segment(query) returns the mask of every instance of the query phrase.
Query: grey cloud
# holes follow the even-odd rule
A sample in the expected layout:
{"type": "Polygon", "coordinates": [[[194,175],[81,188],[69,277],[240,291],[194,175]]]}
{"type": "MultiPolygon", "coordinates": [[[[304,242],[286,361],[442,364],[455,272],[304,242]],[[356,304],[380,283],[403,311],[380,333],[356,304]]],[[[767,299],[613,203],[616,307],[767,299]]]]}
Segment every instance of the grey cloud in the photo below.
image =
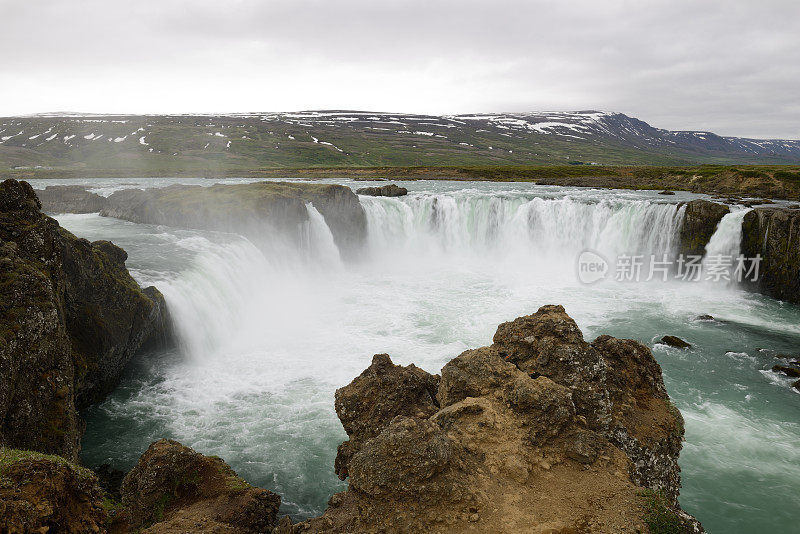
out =
{"type": "Polygon", "coordinates": [[[44,0],[0,3],[0,103],[0,115],[65,108],[89,111],[235,111],[341,107],[440,113],[595,108],[625,112],[669,129],[706,129],[729,135],[800,138],[800,112],[797,95],[800,82],[800,4],[787,0],[623,1],[531,1],[371,0],[187,1],[171,0],[130,2],[44,0]]]}

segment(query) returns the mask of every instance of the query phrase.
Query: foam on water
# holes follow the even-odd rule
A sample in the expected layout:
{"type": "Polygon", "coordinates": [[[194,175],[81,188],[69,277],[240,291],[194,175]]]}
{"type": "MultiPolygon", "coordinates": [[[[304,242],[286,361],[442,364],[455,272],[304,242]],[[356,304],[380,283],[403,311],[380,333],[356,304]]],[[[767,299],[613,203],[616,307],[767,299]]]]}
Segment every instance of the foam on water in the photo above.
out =
{"type": "MultiPolygon", "coordinates": [[[[650,345],[663,367],[668,390],[687,417],[687,445],[681,460],[685,484],[681,502],[713,531],[738,532],[743,508],[750,519],[778,529],[784,524],[776,503],[758,499],[742,489],[743,480],[773,491],[789,481],[782,473],[798,460],[792,450],[800,432],[793,422],[800,396],[762,376],[774,358],[757,349],[788,350],[800,341],[800,312],[733,287],[671,282],[581,284],[576,277],[576,256],[587,247],[613,259],[617,254],[672,254],[683,213],[678,204],[659,201],[654,195],[497,184],[408,184],[411,194],[401,199],[360,197],[368,219],[368,254],[358,263],[343,264],[325,220],[312,206],[299,245],[268,236],[256,243],[238,236],[131,224],[95,216],[59,217],[64,226],[87,238],[110,238],[130,252],[128,264],[141,282],[155,283],[163,292],[176,321],[180,342],[178,351],[139,358],[110,399],[89,410],[82,455],[89,466],[105,462],[128,469],[154,438],[172,437],[207,454],[219,454],[251,482],[281,493],[285,512],[301,518],[321,513],[330,494],[344,488],[332,472],[336,446],[346,437],[333,410],[333,393],[368,366],[373,353],[388,352],[396,363],[416,363],[432,373],[465,349],[489,344],[496,325],[550,303],[563,304],[589,338],[602,333],[637,339],[650,345]],[[678,335],[694,344],[692,351],[678,351],[654,344],[664,334],[678,335]],[[692,321],[699,313],[712,313],[719,321],[692,321]],[[735,463],[752,462],[745,477],[735,463]]],[[[708,249],[732,251],[741,215],[736,211],[722,221],[708,249]]],[[[796,490],[780,505],[800,505],[796,490]]]]}

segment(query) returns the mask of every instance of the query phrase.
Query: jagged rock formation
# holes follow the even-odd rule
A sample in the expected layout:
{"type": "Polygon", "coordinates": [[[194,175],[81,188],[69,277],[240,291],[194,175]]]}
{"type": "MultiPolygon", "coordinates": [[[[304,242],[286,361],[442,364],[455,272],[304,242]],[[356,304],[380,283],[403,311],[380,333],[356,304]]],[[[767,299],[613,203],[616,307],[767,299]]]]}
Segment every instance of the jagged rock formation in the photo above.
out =
{"type": "Polygon", "coordinates": [[[705,200],[694,200],[686,204],[683,222],[679,234],[679,253],[685,255],[703,256],[706,250],[706,246],[722,218],[730,212],[730,208],[725,205],[705,200]]]}
{"type": "Polygon", "coordinates": [[[339,446],[335,463],[335,470],[340,479],[344,480],[348,474],[347,466],[351,457],[357,452],[365,441],[374,437],[396,416],[401,415],[422,418],[427,418],[437,411],[439,406],[436,397],[440,377],[431,375],[413,365],[405,367],[393,364],[388,354],[378,354],[373,357],[372,364],[346,388],[339,389],[336,393],[335,407],[344,428],[350,439],[339,446]],[[381,398],[380,404],[375,402],[375,398],[381,398]]]}
{"type": "Polygon", "coordinates": [[[395,183],[378,187],[366,187],[358,189],[355,193],[362,195],[392,197],[397,197],[407,195],[408,191],[406,188],[397,186],[395,183]]]}
{"type": "Polygon", "coordinates": [[[143,528],[150,533],[214,532],[219,533],[263,533],[272,530],[280,503],[280,497],[267,490],[253,487],[241,478],[220,458],[204,456],[174,441],[161,440],[152,444],[123,481],[121,490],[124,515],[119,521],[132,531],[143,528]]]}
{"type": "Polygon", "coordinates": [[[322,214],[342,254],[348,257],[357,255],[366,238],[366,216],[357,196],[346,186],[328,184],[269,182],[227,185],[219,184],[208,187],[179,185],[144,190],[136,189],[117,191],[108,197],[106,207],[100,214],[139,223],[158,224],[189,228],[209,229],[240,233],[258,241],[266,235],[278,234],[297,241],[303,237],[303,225],[309,218],[305,204],[310,203],[322,214]]]}
{"type": "Polygon", "coordinates": [[[126,252],[107,241],[87,242],[60,228],[57,221],[40,213],[40,204],[29,183],[7,180],[0,185],[0,445],[63,455],[68,458],[77,458],[82,425],[76,411],[103,398],[117,382],[126,363],[143,346],[163,340],[167,335],[166,307],[162,295],[154,288],[140,289],[125,268],[126,252]]]}
{"type": "Polygon", "coordinates": [[[61,213],[93,213],[101,211],[106,205],[106,198],[94,193],[89,192],[85,186],[75,185],[60,185],[58,186],[48,186],[41,190],[35,190],[41,204],[43,212],[56,214],[61,213]]]}
{"type": "Polygon", "coordinates": [[[92,472],[87,469],[76,466],[59,457],[26,451],[0,448],[0,532],[9,533],[56,532],[100,532],[105,530],[107,513],[103,506],[103,495],[92,472]]]}
{"type": "Polygon", "coordinates": [[[324,516],[295,525],[284,518],[275,533],[312,532],[644,532],[656,523],[667,524],[677,532],[702,532],[698,522],[681,511],[677,503],[680,480],[678,462],[684,422],[666,394],[659,366],[648,349],[635,341],[602,336],[588,344],[575,323],[560,306],[545,306],[533,315],[500,325],[491,346],[467,351],[445,365],[439,378],[416,368],[393,365],[387,355],[376,355],[370,367],[350,384],[336,392],[336,408],[350,439],[338,450],[337,473],[349,476],[349,489],[332,497],[324,516]]]}
{"type": "Polygon", "coordinates": [[[800,302],[800,210],[772,207],[754,209],[745,215],[742,227],[741,253],[747,258],[754,258],[758,253],[762,257],[758,282],[755,287],[762,293],[780,299],[796,303],[800,302]]]}

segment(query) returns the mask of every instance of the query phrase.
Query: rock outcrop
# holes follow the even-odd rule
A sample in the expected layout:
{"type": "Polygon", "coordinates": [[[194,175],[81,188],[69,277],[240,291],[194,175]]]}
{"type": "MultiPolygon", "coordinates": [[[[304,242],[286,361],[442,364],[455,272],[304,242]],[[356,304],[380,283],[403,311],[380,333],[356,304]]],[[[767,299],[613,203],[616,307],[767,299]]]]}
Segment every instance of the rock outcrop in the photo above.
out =
{"type": "Polygon", "coordinates": [[[108,197],[106,208],[100,214],[139,223],[160,224],[179,227],[216,230],[240,233],[259,243],[265,236],[279,236],[296,241],[304,238],[304,225],[309,219],[306,203],[311,203],[325,219],[343,256],[352,257],[359,253],[366,238],[366,216],[357,196],[346,186],[327,184],[272,182],[226,185],[218,184],[208,187],[180,185],[142,190],[132,189],[117,191],[108,197]]]}
{"type": "Polygon", "coordinates": [[[0,448],[0,532],[13,534],[35,532],[111,532],[119,534],[136,532],[181,534],[189,532],[203,532],[219,534],[239,534],[272,532],[281,497],[264,489],[253,487],[241,478],[221,459],[202,455],[174,441],[161,440],[152,444],[133,469],[122,481],[121,498],[105,488],[92,471],[74,464],[61,457],[28,451],[0,448]]]}
{"type": "Polygon", "coordinates": [[[131,472],[124,478],[121,489],[124,515],[119,521],[132,531],[144,528],[150,533],[212,532],[219,533],[260,533],[272,531],[280,503],[280,497],[270,491],[252,486],[242,479],[220,458],[204,456],[174,441],[161,440],[151,445],[131,472]]]}
{"type": "Polygon", "coordinates": [[[679,232],[679,253],[685,256],[693,255],[698,256],[704,256],[706,246],[722,218],[730,212],[730,208],[725,205],[705,200],[694,200],[686,204],[683,222],[679,232]]]}
{"type": "Polygon", "coordinates": [[[741,253],[747,258],[754,258],[759,254],[762,259],[759,268],[759,279],[755,284],[755,288],[762,293],[775,298],[795,303],[800,303],[800,210],[774,207],[754,208],[744,216],[742,227],[741,253]]]}
{"type": "Polygon", "coordinates": [[[422,418],[428,418],[439,409],[436,397],[440,378],[412,365],[405,367],[393,364],[387,354],[374,355],[371,365],[346,388],[342,388],[336,391],[335,407],[344,428],[350,439],[339,446],[335,466],[336,474],[343,480],[347,477],[349,460],[359,450],[364,442],[376,436],[390,423],[393,418],[399,415],[422,418]],[[381,398],[380,404],[375,402],[375,398],[381,398]]]}
{"type": "Polygon", "coordinates": [[[703,532],[698,522],[680,510],[677,501],[681,477],[677,462],[683,434],[683,421],[665,391],[660,368],[648,348],[634,341],[602,336],[589,343],[561,306],[544,306],[536,314],[499,325],[492,346],[467,351],[445,365],[439,378],[416,368],[393,365],[387,355],[376,355],[370,367],[350,384],[337,391],[336,410],[349,436],[337,459],[337,472],[350,477],[348,490],[333,496],[323,516],[295,525],[284,518],[275,533],[308,532],[644,532],[665,524],[675,532],[703,532]]]}
{"type": "Polygon", "coordinates": [[[356,192],[357,194],[371,196],[396,197],[407,195],[408,191],[405,187],[401,187],[394,184],[390,184],[384,186],[359,188],[356,192]]]}
{"type": "Polygon", "coordinates": [[[136,352],[147,344],[159,342],[167,337],[166,307],[162,295],[154,288],[140,289],[125,268],[126,252],[107,241],[87,242],[60,228],[57,221],[40,213],[40,204],[29,183],[8,180],[0,184],[0,445],[57,454],[70,458],[77,458],[82,425],[76,411],[102,399],[117,382],[125,365],[136,352]]]}
{"type": "Polygon", "coordinates": [[[40,201],[42,211],[55,214],[62,213],[94,213],[99,212],[105,207],[107,202],[105,197],[89,192],[85,186],[75,185],[60,185],[58,186],[48,186],[41,190],[36,190],[36,194],[40,201]]]}
{"type": "Polygon", "coordinates": [[[0,532],[17,534],[40,532],[100,532],[106,530],[107,512],[103,505],[103,494],[92,471],[72,464],[60,457],[25,451],[0,448],[0,532]]]}

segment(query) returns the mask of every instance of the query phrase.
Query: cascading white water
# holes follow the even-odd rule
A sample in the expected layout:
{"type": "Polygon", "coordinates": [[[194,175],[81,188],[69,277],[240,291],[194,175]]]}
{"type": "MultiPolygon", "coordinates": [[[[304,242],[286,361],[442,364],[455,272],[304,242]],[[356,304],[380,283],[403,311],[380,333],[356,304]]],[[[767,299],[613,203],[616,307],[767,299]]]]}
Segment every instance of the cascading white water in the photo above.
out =
{"type": "Polygon", "coordinates": [[[719,222],[706,247],[706,252],[705,257],[708,258],[715,256],[728,256],[734,258],[739,257],[742,235],[742,225],[745,215],[753,209],[746,208],[744,209],[737,209],[725,215],[719,222]]]}
{"type": "Polygon", "coordinates": [[[322,215],[309,203],[307,207],[309,218],[301,229],[299,244],[280,236],[264,235],[258,242],[258,247],[246,239],[238,236],[227,236],[221,244],[202,237],[192,238],[192,246],[201,251],[197,256],[192,267],[176,279],[159,284],[168,302],[184,353],[194,358],[211,358],[223,351],[231,352],[258,345],[272,335],[277,326],[295,315],[303,312],[299,309],[292,310],[292,303],[300,303],[299,290],[303,283],[296,270],[300,267],[307,272],[338,270],[343,266],[331,232],[322,215]],[[236,337],[231,332],[240,332],[236,337]]]}
{"type": "Polygon", "coordinates": [[[666,204],[640,200],[602,200],[598,202],[581,202],[568,197],[554,199],[467,194],[458,195],[419,195],[403,199],[362,197],[368,220],[371,252],[379,255],[388,251],[418,254],[492,254],[508,257],[537,256],[541,259],[568,258],[573,260],[582,249],[595,249],[609,255],[672,253],[684,209],[675,204],[666,204]]]}
{"type": "Polygon", "coordinates": [[[342,262],[339,250],[336,245],[331,231],[320,212],[310,203],[306,203],[306,208],[309,215],[309,219],[304,230],[304,248],[309,264],[323,269],[338,268],[342,267],[342,262]]]}

